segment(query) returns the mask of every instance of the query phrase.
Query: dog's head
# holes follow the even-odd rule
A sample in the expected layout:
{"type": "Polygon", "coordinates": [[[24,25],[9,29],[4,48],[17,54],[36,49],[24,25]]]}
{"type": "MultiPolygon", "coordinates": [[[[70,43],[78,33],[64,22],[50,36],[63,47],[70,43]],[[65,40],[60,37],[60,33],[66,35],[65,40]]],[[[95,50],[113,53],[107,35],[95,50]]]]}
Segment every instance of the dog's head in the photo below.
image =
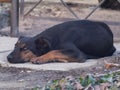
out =
{"type": "Polygon", "coordinates": [[[20,37],[16,44],[15,45],[14,49],[7,57],[8,61],[11,63],[23,63],[28,62],[33,58],[39,56],[40,56],[46,53],[49,49],[48,41],[42,38],[38,38],[36,39],[29,37],[20,37]]]}
{"type": "Polygon", "coordinates": [[[7,57],[7,58],[10,63],[22,63],[27,62],[32,58],[37,56],[34,54],[35,50],[35,46],[33,42],[32,38],[28,37],[20,37],[15,45],[14,49],[7,57]]]}

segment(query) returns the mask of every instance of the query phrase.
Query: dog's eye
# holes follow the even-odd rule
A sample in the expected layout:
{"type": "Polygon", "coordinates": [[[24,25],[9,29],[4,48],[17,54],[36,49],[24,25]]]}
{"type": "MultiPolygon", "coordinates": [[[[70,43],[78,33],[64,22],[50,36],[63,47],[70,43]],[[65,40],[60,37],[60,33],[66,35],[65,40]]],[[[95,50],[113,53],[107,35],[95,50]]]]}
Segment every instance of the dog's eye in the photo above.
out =
{"type": "Polygon", "coordinates": [[[23,50],[27,50],[29,48],[25,47],[24,46],[23,50]]]}
{"type": "Polygon", "coordinates": [[[19,49],[22,51],[28,50],[28,48],[26,47],[22,48],[19,49]]]}

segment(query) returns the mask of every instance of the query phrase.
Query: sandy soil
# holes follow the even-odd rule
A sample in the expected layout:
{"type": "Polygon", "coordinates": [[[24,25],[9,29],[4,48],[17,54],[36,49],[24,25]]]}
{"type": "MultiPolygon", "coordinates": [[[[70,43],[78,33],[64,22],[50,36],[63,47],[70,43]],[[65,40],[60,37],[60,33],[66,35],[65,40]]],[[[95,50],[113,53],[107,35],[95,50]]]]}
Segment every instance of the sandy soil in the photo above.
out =
{"type": "MultiPolygon", "coordinates": [[[[38,71],[21,68],[6,68],[0,67],[0,90],[32,90],[30,89],[37,86],[39,87],[43,86],[48,81],[53,79],[60,78],[70,75],[77,77],[83,74],[90,73],[101,73],[108,72],[111,70],[107,70],[102,66],[98,66],[96,67],[86,68],[83,70],[73,70],[64,72],[62,71],[42,71],[44,70],[38,71]]],[[[45,29],[49,27],[62,22],[71,20],[75,20],[75,19],[67,9],[59,3],[50,3],[44,2],[40,5],[32,12],[26,17],[25,16],[24,21],[22,20],[20,20],[20,35],[33,36],[39,33],[45,29]]],[[[119,43],[120,33],[120,13],[119,11],[111,10],[98,9],[89,19],[93,20],[97,20],[102,21],[108,24],[111,28],[114,34],[114,39],[118,41],[119,43]]],[[[91,3],[84,4],[79,3],[79,4],[70,6],[80,18],[80,19],[84,19],[87,14],[95,7],[95,4],[91,3]]],[[[119,62],[120,59],[119,54],[118,56],[114,56],[105,58],[104,59],[111,61],[115,61],[119,62]]],[[[2,34],[7,35],[9,34],[9,27],[2,30],[1,31],[2,34]]],[[[30,8],[32,4],[27,4],[25,10],[26,11],[30,8]]],[[[98,59],[102,61],[104,60],[102,59],[98,59]]],[[[114,70],[116,70],[116,68],[111,69],[114,70]]]]}

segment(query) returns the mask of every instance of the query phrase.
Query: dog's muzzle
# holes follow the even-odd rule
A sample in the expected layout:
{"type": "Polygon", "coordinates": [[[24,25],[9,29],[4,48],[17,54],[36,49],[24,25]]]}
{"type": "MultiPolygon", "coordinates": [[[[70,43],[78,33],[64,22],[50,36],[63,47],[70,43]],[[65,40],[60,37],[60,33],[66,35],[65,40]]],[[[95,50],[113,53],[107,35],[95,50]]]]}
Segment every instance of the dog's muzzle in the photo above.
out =
{"type": "Polygon", "coordinates": [[[12,62],[13,58],[12,55],[8,55],[7,58],[10,63],[14,63],[12,62]]]}

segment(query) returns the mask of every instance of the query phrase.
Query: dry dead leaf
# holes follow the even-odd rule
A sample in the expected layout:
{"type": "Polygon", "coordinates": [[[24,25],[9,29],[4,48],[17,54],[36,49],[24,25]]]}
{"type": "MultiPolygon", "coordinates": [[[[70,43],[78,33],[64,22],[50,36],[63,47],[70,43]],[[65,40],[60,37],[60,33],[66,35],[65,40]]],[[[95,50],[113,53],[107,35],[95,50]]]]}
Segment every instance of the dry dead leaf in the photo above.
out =
{"type": "Polygon", "coordinates": [[[112,68],[113,67],[120,67],[120,64],[115,63],[111,63],[105,62],[105,68],[108,69],[112,68]]]}

